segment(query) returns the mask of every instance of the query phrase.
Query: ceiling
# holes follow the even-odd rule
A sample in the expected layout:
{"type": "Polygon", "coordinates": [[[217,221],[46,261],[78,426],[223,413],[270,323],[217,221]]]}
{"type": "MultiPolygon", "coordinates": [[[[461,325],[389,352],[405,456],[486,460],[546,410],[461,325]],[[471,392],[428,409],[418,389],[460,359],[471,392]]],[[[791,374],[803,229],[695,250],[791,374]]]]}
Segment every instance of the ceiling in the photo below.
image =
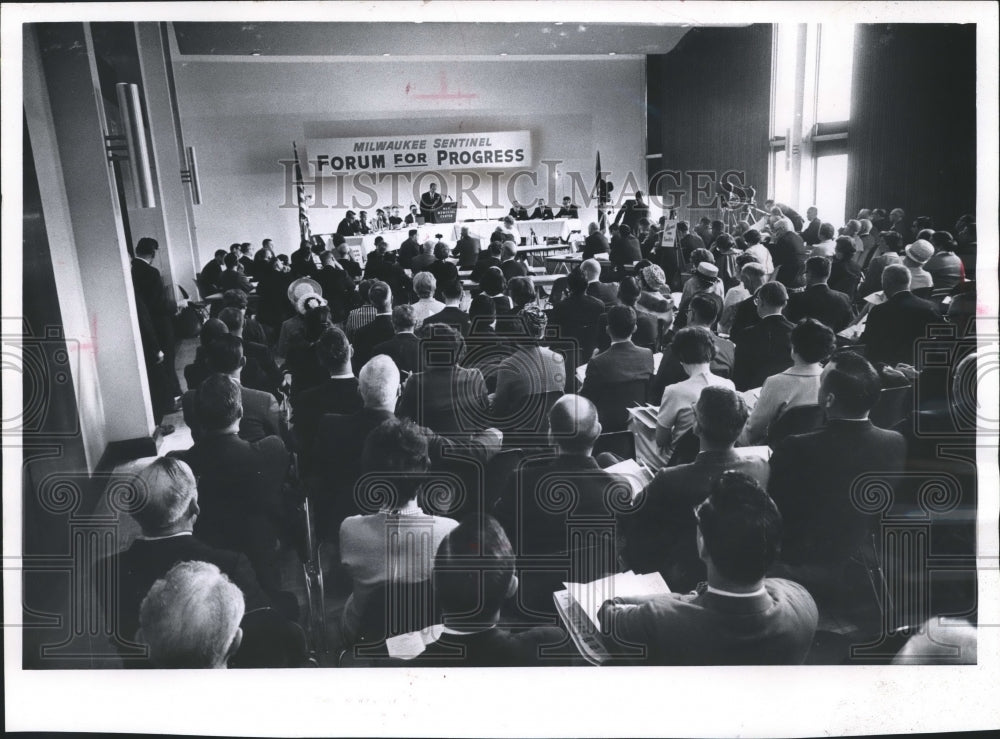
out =
{"type": "Polygon", "coordinates": [[[689,29],[688,25],[672,25],[588,23],[567,20],[563,23],[546,22],[534,23],[449,23],[273,22],[251,23],[229,22],[173,22],[177,48],[181,55],[257,56],[446,56],[551,55],[633,55],[662,54],[671,50],[689,29]]]}

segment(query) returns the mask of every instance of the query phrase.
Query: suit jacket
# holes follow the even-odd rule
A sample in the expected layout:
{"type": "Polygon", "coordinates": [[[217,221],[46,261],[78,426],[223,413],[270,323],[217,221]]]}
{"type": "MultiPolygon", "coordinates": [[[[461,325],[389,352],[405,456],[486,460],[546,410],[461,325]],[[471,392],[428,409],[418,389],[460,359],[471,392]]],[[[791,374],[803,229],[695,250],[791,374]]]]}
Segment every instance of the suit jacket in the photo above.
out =
{"type": "Polygon", "coordinates": [[[420,243],[409,237],[401,243],[397,251],[397,260],[399,265],[405,269],[411,268],[411,263],[414,257],[420,255],[420,243]]]}
{"type": "Polygon", "coordinates": [[[437,223],[437,211],[441,208],[443,201],[441,194],[428,191],[422,194],[420,200],[420,213],[424,218],[426,223],[437,223]]]}
{"type": "Polygon", "coordinates": [[[429,265],[428,269],[434,276],[439,291],[447,283],[457,281],[459,277],[458,268],[454,263],[443,260],[436,260],[429,265]]]}
{"type": "Polygon", "coordinates": [[[549,311],[549,321],[559,327],[560,349],[565,348],[564,354],[566,361],[567,392],[573,392],[575,388],[574,372],[579,365],[589,361],[597,345],[599,321],[606,311],[602,301],[587,294],[567,297],[549,311]]]}
{"type": "Polygon", "coordinates": [[[756,304],[752,296],[738,303],[730,330],[729,338],[734,342],[738,341],[740,335],[749,328],[759,323],[761,319],[757,311],[756,304]]]}
{"type": "Polygon", "coordinates": [[[787,437],[776,445],[770,461],[771,472],[768,491],[782,513],[784,524],[782,559],[790,564],[824,564],[843,563],[861,542],[872,525],[877,522],[877,515],[863,513],[854,502],[856,485],[861,500],[868,499],[863,494],[864,486],[893,485],[896,474],[903,469],[906,457],[906,442],[901,434],[876,427],[869,421],[829,419],[822,430],[787,437]]]}
{"type": "Polygon", "coordinates": [[[544,454],[528,458],[512,472],[503,488],[504,492],[496,503],[495,515],[508,534],[515,552],[519,556],[567,553],[569,541],[567,525],[574,518],[602,518],[610,524],[614,519],[613,499],[625,482],[621,477],[604,471],[593,456],[544,454]],[[575,493],[569,506],[553,506],[549,501],[569,484],[575,493]]]}
{"type": "Polygon", "coordinates": [[[479,255],[481,246],[479,240],[469,235],[458,240],[452,252],[452,256],[459,258],[458,266],[463,269],[470,268],[475,266],[479,255]]]}
{"type": "Polygon", "coordinates": [[[808,257],[808,251],[802,238],[799,234],[789,230],[781,236],[774,245],[772,252],[773,261],[775,268],[775,281],[781,282],[787,288],[800,287],[804,285],[804,271],[805,263],[808,257]]]}
{"type": "Polygon", "coordinates": [[[832,290],[827,284],[816,284],[805,289],[804,291],[790,294],[784,312],[785,316],[794,324],[805,318],[813,318],[828,326],[837,334],[850,324],[854,316],[849,297],[843,293],[832,290]]]}
{"type": "Polygon", "coordinates": [[[291,253],[290,259],[291,273],[295,278],[305,276],[314,277],[318,269],[314,260],[311,248],[300,248],[291,253]]]}
{"type": "Polygon", "coordinates": [[[241,373],[240,382],[249,388],[263,391],[274,395],[276,399],[281,399],[279,388],[282,381],[282,376],[267,345],[250,341],[244,338],[243,345],[246,363],[241,373]]]}
{"type": "MultiPolygon", "coordinates": [[[[143,337],[144,350],[148,358],[155,358],[158,351],[162,351],[171,363],[174,350],[173,316],[165,295],[163,283],[159,271],[141,259],[135,258],[132,262],[131,270],[134,289],[140,314],[145,310],[145,316],[140,315],[140,329],[145,329],[143,337]]],[[[172,372],[174,367],[170,366],[168,370],[172,372]]]]}
{"type": "Polygon", "coordinates": [[[500,260],[496,257],[490,256],[485,252],[481,252],[479,258],[473,268],[470,278],[474,281],[479,282],[488,269],[492,267],[500,267],[500,260]]]}
{"type": "Polygon", "coordinates": [[[822,221],[818,218],[814,218],[802,233],[803,241],[810,246],[820,243],[819,230],[822,221]]]}
{"type": "Polygon", "coordinates": [[[212,547],[190,533],[158,539],[138,539],[126,550],[112,555],[98,564],[99,568],[118,573],[118,585],[115,615],[118,626],[117,633],[131,640],[139,627],[139,612],[141,603],[155,581],[163,577],[177,562],[198,561],[214,564],[243,592],[246,612],[268,607],[270,602],[258,582],[255,572],[246,556],[237,552],[212,547]]]}
{"type": "Polygon", "coordinates": [[[640,245],[638,239],[634,236],[630,235],[629,237],[616,236],[612,238],[610,249],[610,263],[620,266],[638,261],[643,258],[640,245]]]}
{"type": "Polygon", "coordinates": [[[653,354],[650,349],[638,347],[630,341],[613,343],[606,351],[592,358],[588,363],[584,382],[580,394],[594,402],[600,413],[600,421],[605,431],[625,430],[628,416],[626,408],[632,398],[621,397],[621,386],[625,383],[642,383],[641,396],[633,399],[644,402],[653,370],[653,354]]]}
{"type": "Polygon", "coordinates": [[[322,296],[328,301],[331,314],[331,320],[335,323],[341,323],[346,317],[347,313],[351,306],[351,302],[354,292],[354,285],[352,280],[344,269],[340,269],[328,265],[319,270],[315,278],[322,288],[322,296]]]}
{"type": "Polygon", "coordinates": [[[394,337],[395,333],[390,314],[378,315],[369,323],[357,330],[353,342],[354,353],[352,362],[355,376],[366,362],[375,355],[374,349],[378,345],[394,337]]]}
{"type": "Polygon", "coordinates": [[[390,357],[401,372],[409,373],[417,371],[420,367],[420,340],[412,333],[398,333],[390,339],[375,346],[372,355],[384,354],[390,357]]]}
{"type": "Polygon", "coordinates": [[[868,316],[865,330],[859,341],[867,347],[867,357],[872,363],[879,362],[894,366],[901,362],[915,366],[918,358],[915,350],[918,340],[925,338],[927,326],[942,321],[933,302],[916,297],[908,290],[893,296],[884,303],[873,307],[868,316]]]}
{"type": "Polygon", "coordinates": [[[252,443],[239,438],[236,434],[211,434],[203,437],[191,448],[175,455],[188,463],[197,478],[201,513],[195,525],[195,534],[208,544],[244,553],[249,559],[263,587],[270,591],[279,590],[280,576],[275,546],[279,535],[282,517],[282,487],[289,473],[290,457],[281,438],[271,436],[252,443]]]}
{"type": "Polygon", "coordinates": [[[830,289],[845,294],[853,302],[856,296],[860,282],[864,277],[860,266],[854,262],[849,260],[845,261],[836,259],[831,262],[831,272],[828,282],[830,289]]]}
{"type": "Polygon", "coordinates": [[[625,558],[629,566],[637,572],[659,571],[674,592],[687,592],[705,578],[705,568],[698,556],[696,541],[697,524],[692,510],[708,497],[712,484],[728,469],[746,473],[766,488],[770,472],[767,461],[759,457],[746,457],[731,449],[724,451],[701,451],[692,463],[663,468],[635,499],[628,511],[619,515],[620,529],[626,541],[625,558]]]}
{"type": "Polygon", "coordinates": [[[295,398],[292,421],[299,450],[303,451],[303,457],[307,457],[309,452],[313,447],[320,420],[326,414],[338,413],[347,414],[360,410],[363,404],[358,391],[358,381],[354,376],[347,378],[328,378],[321,384],[303,391],[295,398]]]}
{"type": "Polygon", "coordinates": [[[522,276],[528,276],[528,269],[524,262],[516,259],[510,259],[501,263],[500,267],[506,280],[509,280],[515,277],[522,276]]]}
{"type": "Polygon", "coordinates": [[[557,218],[564,218],[575,219],[579,218],[578,209],[575,205],[571,205],[568,207],[561,207],[554,217],[557,218]]]}
{"type": "Polygon", "coordinates": [[[600,300],[604,305],[606,310],[615,305],[619,304],[617,284],[612,283],[596,282],[592,282],[587,285],[586,294],[600,300]]]}
{"type": "Polygon", "coordinates": [[[232,289],[240,289],[249,294],[253,290],[253,286],[248,278],[242,273],[234,269],[227,269],[220,274],[219,281],[220,288],[224,291],[232,289]]]}
{"type": "Polygon", "coordinates": [[[345,237],[357,235],[361,233],[361,227],[360,222],[356,220],[352,222],[345,217],[339,223],[336,230],[337,234],[345,237]]]}
{"type": "Polygon", "coordinates": [[[628,225],[633,233],[637,233],[639,229],[638,226],[640,220],[649,217],[649,208],[647,204],[641,203],[634,199],[625,200],[625,202],[615,218],[614,224],[628,225]]]}
{"type": "MultiPolygon", "coordinates": [[[[686,380],[688,376],[674,352],[671,344],[664,348],[660,364],[650,386],[649,396],[652,402],[659,402],[667,386],[686,380]]],[[[714,333],[713,338],[716,349],[716,355],[710,364],[710,372],[715,375],[726,378],[731,378],[734,364],[736,347],[732,342],[714,333]]]]}
{"type": "Polygon", "coordinates": [[[468,433],[481,430],[489,426],[488,410],[489,404],[487,388],[480,370],[454,366],[431,368],[411,375],[404,387],[397,406],[397,416],[410,418],[440,434],[468,433]]]}
{"type": "Polygon", "coordinates": [[[202,291],[208,294],[221,291],[218,282],[222,272],[223,268],[214,258],[202,268],[199,279],[202,287],[202,291]]]}
{"type": "Polygon", "coordinates": [[[781,315],[773,315],[762,319],[759,323],[741,332],[736,341],[732,379],[737,389],[741,391],[762,386],[765,378],[783,371],[792,365],[790,332],[795,326],[781,315]]]}
{"type": "Polygon", "coordinates": [[[609,250],[609,244],[606,236],[602,232],[598,231],[588,235],[585,239],[584,246],[581,256],[585,260],[593,257],[599,253],[607,253],[609,250]]]}
{"type": "Polygon", "coordinates": [[[413,258],[410,262],[410,267],[412,274],[422,271],[429,271],[430,266],[435,263],[436,259],[432,254],[421,253],[413,258]]]}
{"type": "Polygon", "coordinates": [[[463,337],[469,335],[470,319],[468,313],[455,306],[447,306],[439,312],[428,317],[424,320],[424,324],[440,323],[452,326],[461,333],[463,337]]]}
{"type": "MultiPolygon", "coordinates": [[[[287,434],[287,428],[273,394],[246,387],[241,385],[241,398],[243,409],[243,415],[240,421],[239,437],[249,442],[255,442],[272,435],[283,437],[287,434]]],[[[190,389],[182,395],[182,407],[184,422],[191,429],[192,439],[196,442],[202,437],[203,432],[195,410],[196,389],[190,389]]]]}
{"type": "Polygon", "coordinates": [[[499,429],[509,428],[511,420],[523,415],[527,403],[532,397],[555,392],[564,393],[566,374],[564,358],[545,347],[523,345],[512,355],[500,363],[497,375],[497,387],[493,402],[493,414],[499,429]]]}
{"type": "Polygon", "coordinates": [[[765,593],[751,597],[733,597],[706,591],[686,594],[672,593],[650,597],[626,598],[604,604],[598,614],[602,627],[609,628],[624,641],[644,645],[648,651],[644,664],[659,665],[733,665],[802,664],[811,648],[818,618],[816,603],[802,586],[787,580],[773,578],[764,581],[765,593]]]}
{"type": "Polygon", "coordinates": [[[689,262],[691,253],[698,248],[705,248],[705,243],[700,235],[694,232],[690,232],[682,237],[679,242],[685,262],[689,262]]]}
{"type": "Polygon", "coordinates": [[[412,660],[394,660],[391,665],[405,667],[504,667],[552,665],[559,658],[546,656],[544,647],[553,647],[566,641],[568,637],[561,628],[550,626],[541,626],[515,632],[496,626],[489,629],[469,634],[443,633],[436,641],[429,644],[421,654],[412,660]]]}
{"type": "Polygon", "coordinates": [[[320,417],[318,427],[308,459],[312,461],[305,471],[318,482],[311,486],[311,499],[314,504],[317,525],[327,532],[337,530],[333,527],[346,517],[360,512],[354,502],[353,492],[355,483],[363,475],[362,456],[366,439],[372,430],[394,415],[388,411],[362,408],[350,414],[328,413],[320,417]]]}
{"type": "Polygon", "coordinates": [[[548,207],[537,207],[532,213],[530,217],[533,220],[549,220],[553,219],[553,211],[548,207]]]}
{"type": "Polygon", "coordinates": [[[522,207],[511,207],[508,214],[510,217],[520,221],[523,220],[528,220],[529,216],[527,210],[522,207]]]}

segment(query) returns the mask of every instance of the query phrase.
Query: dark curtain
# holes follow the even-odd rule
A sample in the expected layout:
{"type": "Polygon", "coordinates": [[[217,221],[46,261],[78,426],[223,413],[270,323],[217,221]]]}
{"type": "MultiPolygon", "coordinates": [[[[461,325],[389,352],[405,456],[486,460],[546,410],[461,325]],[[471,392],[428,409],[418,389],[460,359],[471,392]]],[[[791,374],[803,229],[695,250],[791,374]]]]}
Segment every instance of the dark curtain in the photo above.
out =
{"type": "Polygon", "coordinates": [[[960,214],[974,213],[976,192],[976,25],[913,24],[859,25],[856,33],[851,116],[848,141],[849,165],[847,192],[848,211],[854,213],[862,207],[904,208],[908,225],[916,216],[930,216],[938,227],[950,231],[960,214]]]}
{"type": "MultiPolygon", "coordinates": [[[[700,182],[692,182],[696,172],[711,172],[716,177],[729,170],[745,173],[745,183],[754,186],[759,192],[758,202],[763,201],[767,188],[772,26],[766,23],[737,28],[696,28],[687,33],[675,48],[665,55],[647,56],[648,111],[647,115],[648,153],[663,155],[649,162],[650,192],[663,197],[672,190],[682,189],[688,192],[683,206],[685,213],[698,206],[690,202],[695,186],[709,182],[709,176],[699,177],[700,182]],[[657,178],[656,172],[681,171],[680,189],[672,176],[657,178]]],[[[712,206],[703,200],[701,208],[712,206]]]]}

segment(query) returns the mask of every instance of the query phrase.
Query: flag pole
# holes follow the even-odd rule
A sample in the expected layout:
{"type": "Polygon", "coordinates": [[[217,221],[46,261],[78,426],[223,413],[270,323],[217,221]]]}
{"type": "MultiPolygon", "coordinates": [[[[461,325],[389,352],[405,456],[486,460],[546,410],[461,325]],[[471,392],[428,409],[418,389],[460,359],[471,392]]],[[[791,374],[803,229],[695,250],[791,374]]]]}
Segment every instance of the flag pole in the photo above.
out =
{"type": "Polygon", "coordinates": [[[311,228],[308,213],[308,206],[306,201],[305,192],[300,162],[297,151],[297,144],[293,140],[293,153],[295,161],[295,178],[300,236],[300,241],[307,241],[311,240],[311,228]]]}

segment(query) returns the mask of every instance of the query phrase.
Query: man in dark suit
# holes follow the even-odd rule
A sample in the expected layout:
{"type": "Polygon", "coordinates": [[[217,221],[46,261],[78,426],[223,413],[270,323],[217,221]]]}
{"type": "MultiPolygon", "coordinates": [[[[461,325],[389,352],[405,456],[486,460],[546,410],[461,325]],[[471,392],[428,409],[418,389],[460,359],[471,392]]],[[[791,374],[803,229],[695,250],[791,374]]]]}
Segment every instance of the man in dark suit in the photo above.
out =
{"type": "Polygon", "coordinates": [[[322,295],[329,305],[331,318],[334,323],[339,323],[345,320],[348,312],[352,306],[354,291],[353,281],[340,265],[333,252],[325,251],[321,256],[322,267],[315,277],[322,289],[322,295]]]}
{"type": "Polygon", "coordinates": [[[469,226],[463,225],[460,231],[460,237],[451,253],[452,256],[458,258],[458,268],[465,269],[473,268],[476,264],[480,251],[480,244],[479,240],[469,235],[469,226]]]}
{"type": "Polygon", "coordinates": [[[636,262],[643,259],[639,242],[628,225],[622,224],[617,235],[612,238],[610,246],[610,262],[618,267],[620,272],[625,265],[636,262]]]}
{"type": "Polygon", "coordinates": [[[428,190],[421,195],[420,200],[420,213],[423,217],[426,223],[437,223],[437,214],[443,203],[442,196],[437,192],[437,182],[431,182],[428,190]]]}
{"type": "Polygon", "coordinates": [[[379,344],[392,338],[395,333],[392,322],[392,291],[386,283],[377,280],[369,291],[369,298],[376,311],[376,316],[372,321],[358,329],[354,338],[353,348],[354,352],[353,365],[356,371],[374,355],[374,348],[379,344]]]}
{"type": "Polygon", "coordinates": [[[782,284],[787,288],[803,287],[804,283],[804,266],[808,256],[808,252],[802,237],[792,229],[791,221],[787,218],[779,218],[773,227],[774,233],[774,245],[772,251],[772,255],[775,272],[774,280],[782,284]]]}
{"type": "Polygon", "coordinates": [[[319,268],[315,264],[311,241],[307,240],[301,240],[299,248],[291,254],[290,261],[291,273],[294,278],[307,277],[313,277],[319,268]]]}
{"type": "Polygon", "coordinates": [[[891,501],[893,493],[881,490],[887,483],[892,486],[906,460],[906,442],[901,434],[875,427],[867,417],[879,397],[881,384],[877,373],[870,363],[855,353],[843,350],[834,354],[822,372],[818,402],[826,410],[827,422],[824,428],[807,434],[789,436],[777,444],[771,457],[769,491],[785,518],[785,535],[781,558],[787,565],[804,567],[796,579],[815,567],[816,580],[805,583],[818,598],[834,587],[839,572],[879,519],[875,512],[866,512],[856,501],[868,501],[871,489],[891,501]]]}
{"type": "MultiPolygon", "coordinates": [[[[219,318],[226,326],[230,334],[237,337],[242,341],[245,363],[240,375],[240,384],[255,390],[259,390],[272,394],[279,402],[282,396],[279,389],[283,379],[268,345],[247,340],[244,335],[244,315],[238,308],[230,307],[220,311],[219,318]]],[[[205,367],[206,375],[211,372],[205,367]]]]}
{"type": "Polygon", "coordinates": [[[727,471],[712,485],[710,495],[696,510],[698,552],[707,569],[707,587],[700,586],[696,592],[634,597],[620,597],[604,602],[597,615],[602,628],[625,641],[647,647],[644,664],[664,665],[801,664],[809,653],[818,620],[817,606],[806,589],[792,581],[765,576],[776,558],[781,540],[782,516],[775,504],[753,478],[741,472],[727,471]]]}
{"type": "Polygon", "coordinates": [[[225,255],[224,262],[226,268],[221,274],[219,278],[220,287],[224,290],[235,289],[240,289],[248,293],[252,291],[253,287],[250,281],[240,269],[238,253],[231,253],[225,255]]]}
{"type": "Polygon", "coordinates": [[[551,220],[554,218],[552,210],[545,205],[544,199],[540,199],[539,204],[531,214],[531,220],[551,220]]]}
{"type": "Polygon", "coordinates": [[[602,302],[607,309],[619,303],[617,285],[613,283],[605,283],[600,281],[601,271],[601,265],[596,259],[587,259],[580,265],[580,269],[587,282],[586,294],[598,299],[602,302]]]}
{"type": "MultiPolygon", "coordinates": [[[[650,386],[649,397],[653,402],[660,402],[665,387],[686,380],[688,376],[673,350],[672,345],[667,345],[664,349],[660,364],[650,386]]],[[[696,294],[688,304],[687,326],[701,326],[710,330],[718,314],[718,303],[709,296],[704,294],[696,294]]],[[[735,345],[730,341],[712,332],[712,337],[716,350],[715,356],[711,361],[709,368],[712,374],[726,378],[731,378],[735,357],[735,345]]]]}
{"type": "Polygon", "coordinates": [[[482,667],[527,666],[566,664],[566,658],[545,653],[568,639],[559,627],[541,626],[513,632],[498,625],[503,604],[516,594],[519,582],[515,574],[515,555],[504,529],[489,515],[481,521],[467,519],[449,533],[440,544],[435,560],[433,584],[436,603],[440,610],[445,631],[413,660],[393,662],[399,666],[430,667],[482,667]]]}
{"type": "Polygon", "coordinates": [[[694,433],[699,438],[700,450],[693,462],[662,469],[635,499],[629,509],[618,517],[626,543],[625,556],[628,566],[639,572],[659,571],[674,592],[688,592],[704,579],[705,567],[699,558],[696,543],[697,522],[692,511],[708,497],[711,487],[725,470],[736,470],[747,474],[765,488],[770,471],[765,457],[742,455],[733,449],[750,413],[741,394],[722,386],[708,386],[702,390],[695,407],[694,433]]]}
{"type": "Polygon", "coordinates": [[[199,287],[202,293],[203,298],[210,294],[223,291],[218,282],[224,266],[224,260],[227,253],[224,249],[220,249],[215,252],[213,259],[204,266],[199,276],[199,287]]]}
{"type": "Polygon", "coordinates": [[[412,260],[421,253],[421,249],[420,244],[417,238],[418,233],[418,229],[410,229],[406,240],[401,243],[397,251],[397,260],[399,265],[404,269],[410,269],[412,264],[412,260]]]}
{"type": "Polygon", "coordinates": [[[492,425],[488,417],[489,399],[484,378],[480,370],[461,366],[465,350],[465,343],[460,334],[450,326],[438,324],[424,324],[417,335],[421,342],[421,371],[411,374],[404,387],[397,406],[397,415],[401,418],[409,418],[439,434],[467,434],[477,432],[492,425]]]}
{"type": "Polygon", "coordinates": [[[240,385],[234,379],[220,372],[205,379],[196,391],[195,410],[204,432],[191,448],[175,454],[188,464],[197,477],[201,515],[196,524],[196,535],[208,544],[240,552],[248,557],[263,587],[270,592],[276,592],[281,584],[275,544],[284,526],[282,487],[289,473],[290,457],[281,439],[273,435],[252,443],[239,438],[238,431],[242,410],[240,385]]]}
{"type": "Polygon", "coordinates": [[[409,305],[401,305],[394,308],[391,315],[395,336],[375,346],[372,355],[384,354],[390,357],[401,372],[407,375],[419,369],[419,341],[414,333],[416,323],[413,306],[409,305]]]}
{"type": "Polygon", "coordinates": [[[509,211],[508,216],[516,221],[521,221],[528,220],[529,216],[528,211],[516,200],[512,202],[512,206],[509,211]]]}
{"type": "Polygon", "coordinates": [[[638,347],[630,340],[636,329],[636,311],[631,307],[619,304],[607,311],[607,330],[612,342],[608,349],[589,360],[583,385],[580,394],[589,399],[597,406],[603,428],[611,432],[625,430],[628,420],[627,408],[635,402],[641,403],[645,401],[653,371],[653,355],[651,349],[638,347]]]}
{"type": "Polygon", "coordinates": [[[597,222],[591,222],[588,227],[588,235],[585,240],[581,257],[585,260],[593,258],[597,254],[608,253],[609,249],[609,244],[606,236],[600,230],[597,222]]]}
{"type": "Polygon", "coordinates": [[[873,363],[894,366],[900,363],[916,366],[918,357],[915,352],[916,342],[925,337],[928,326],[942,321],[934,303],[914,296],[910,290],[910,271],[905,265],[889,265],[882,271],[882,286],[888,301],[872,308],[868,316],[865,330],[859,341],[867,347],[866,354],[873,363]]]}
{"type": "Polygon", "coordinates": [[[554,217],[560,218],[579,219],[578,207],[572,203],[572,199],[568,196],[565,196],[562,200],[562,205],[554,217]]]}
{"type": "Polygon", "coordinates": [[[841,237],[836,240],[835,247],[835,253],[831,265],[830,276],[828,282],[831,289],[846,294],[853,304],[856,297],[859,285],[864,277],[862,268],[854,259],[856,249],[851,237],[841,237]]]}
{"type": "Polygon", "coordinates": [[[761,387],[766,378],[783,371],[792,365],[790,335],[794,325],[783,316],[782,312],[788,300],[788,293],[781,282],[769,282],[762,286],[754,297],[760,322],[740,333],[736,340],[732,379],[737,389],[741,391],[761,387]]]}
{"type": "Polygon", "coordinates": [[[814,206],[807,208],[806,216],[808,224],[802,234],[803,241],[809,246],[813,246],[821,241],[819,231],[822,223],[818,216],[818,209],[814,206]]]}
{"type": "Polygon", "coordinates": [[[407,302],[411,293],[412,281],[392,253],[387,251],[387,245],[383,242],[376,247],[378,251],[369,256],[369,260],[366,265],[365,278],[382,282],[389,286],[394,300],[401,303],[407,302]]]}
{"type": "Polygon", "coordinates": [[[342,330],[331,326],[324,330],[317,344],[316,352],[320,365],[329,375],[322,383],[304,390],[294,397],[292,422],[298,449],[308,452],[312,447],[321,416],[328,413],[351,413],[361,408],[361,399],[358,393],[358,383],[351,369],[352,348],[342,330]]]}
{"type": "Polygon", "coordinates": [[[827,284],[831,269],[831,261],[825,257],[817,256],[807,259],[805,272],[806,286],[804,291],[792,293],[789,298],[783,314],[792,322],[796,323],[805,318],[813,318],[830,327],[835,333],[844,330],[852,321],[854,316],[849,296],[833,290],[827,284]]]}
{"type": "Polygon", "coordinates": [[[572,342],[570,349],[565,352],[566,366],[566,392],[574,392],[576,388],[575,372],[577,367],[589,361],[597,345],[597,332],[601,317],[605,312],[605,307],[601,300],[586,294],[588,283],[580,269],[575,267],[567,277],[568,296],[558,303],[549,313],[550,322],[558,327],[558,338],[572,342]]]}
{"type": "Polygon", "coordinates": [[[173,310],[165,295],[165,290],[159,270],[152,266],[158,247],[156,240],[146,237],[140,239],[135,248],[135,257],[132,261],[131,272],[137,307],[141,314],[140,330],[147,361],[147,374],[149,381],[155,421],[158,425],[164,414],[178,410],[178,398],[181,394],[180,386],[175,369],[175,340],[173,324],[173,310]]]}
{"type": "MultiPolygon", "coordinates": [[[[242,413],[239,424],[239,436],[252,443],[270,435],[287,436],[287,424],[273,394],[240,385],[242,413]]],[[[227,374],[238,383],[245,363],[242,340],[237,336],[224,334],[203,347],[206,365],[210,372],[227,374]]],[[[205,432],[195,409],[196,388],[187,391],[182,397],[183,417],[186,425],[190,428],[193,440],[198,441],[205,432]]]]}
{"type": "Polygon", "coordinates": [[[599,462],[592,454],[594,445],[602,431],[596,407],[587,399],[577,395],[563,395],[552,407],[548,415],[548,438],[555,451],[526,459],[509,477],[495,506],[495,514],[510,538],[519,557],[562,555],[564,560],[555,559],[549,572],[533,572],[526,569],[522,574],[522,596],[527,607],[548,612],[553,612],[552,594],[562,581],[585,582],[610,573],[606,572],[572,573],[570,561],[579,561],[571,557],[567,528],[574,519],[613,521],[613,501],[628,483],[623,478],[603,471],[599,462]],[[567,488],[571,489],[572,505],[556,506],[548,502],[564,494],[567,488]]]}
{"type": "Polygon", "coordinates": [[[613,225],[618,225],[627,226],[632,234],[638,232],[640,219],[649,218],[649,208],[647,203],[643,199],[643,193],[640,191],[636,191],[634,199],[626,200],[615,219],[613,225]]]}
{"type": "MultiPolygon", "coordinates": [[[[333,251],[337,263],[346,273],[352,282],[362,279],[363,270],[361,266],[358,262],[354,260],[352,253],[346,243],[336,244],[336,237],[333,251]]],[[[376,243],[383,237],[376,237],[376,243]]]]}
{"type": "Polygon", "coordinates": [[[515,277],[526,276],[529,274],[528,269],[524,262],[517,259],[517,250],[513,242],[503,242],[501,250],[500,263],[500,268],[506,280],[510,280],[515,277]]]}
{"type": "MultiPolygon", "coordinates": [[[[109,633],[114,633],[118,639],[132,640],[139,625],[140,605],[153,584],[179,562],[207,562],[217,567],[242,591],[245,607],[242,623],[243,641],[231,666],[258,667],[286,666],[280,663],[253,662],[252,653],[259,657],[275,640],[284,641],[289,632],[302,632],[271,607],[271,598],[261,587],[249,561],[244,554],[209,546],[193,534],[200,511],[195,477],[187,463],[171,457],[160,457],[137,472],[134,482],[143,502],[131,515],[142,529],[142,535],[128,548],[96,563],[94,583],[116,581],[106,573],[117,573],[117,590],[99,594],[97,602],[115,605],[106,615],[109,633]]],[[[129,666],[132,660],[118,643],[125,665],[129,666]]],[[[136,654],[136,662],[145,662],[136,654]]]]}
{"type": "Polygon", "coordinates": [[[472,270],[470,278],[474,281],[479,282],[490,267],[500,267],[500,258],[502,251],[501,241],[492,240],[486,250],[480,252],[479,257],[472,270]]]}
{"type": "Polygon", "coordinates": [[[441,293],[445,306],[441,311],[426,318],[423,323],[428,325],[436,323],[446,324],[452,327],[464,337],[468,336],[470,325],[470,316],[460,308],[463,292],[462,284],[456,280],[441,286],[441,293]]]}
{"type": "Polygon", "coordinates": [[[339,223],[337,227],[336,233],[341,236],[346,237],[360,235],[361,229],[361,225],[356,216],[355,211],[348,210],[343,218],[339,223]]]}

